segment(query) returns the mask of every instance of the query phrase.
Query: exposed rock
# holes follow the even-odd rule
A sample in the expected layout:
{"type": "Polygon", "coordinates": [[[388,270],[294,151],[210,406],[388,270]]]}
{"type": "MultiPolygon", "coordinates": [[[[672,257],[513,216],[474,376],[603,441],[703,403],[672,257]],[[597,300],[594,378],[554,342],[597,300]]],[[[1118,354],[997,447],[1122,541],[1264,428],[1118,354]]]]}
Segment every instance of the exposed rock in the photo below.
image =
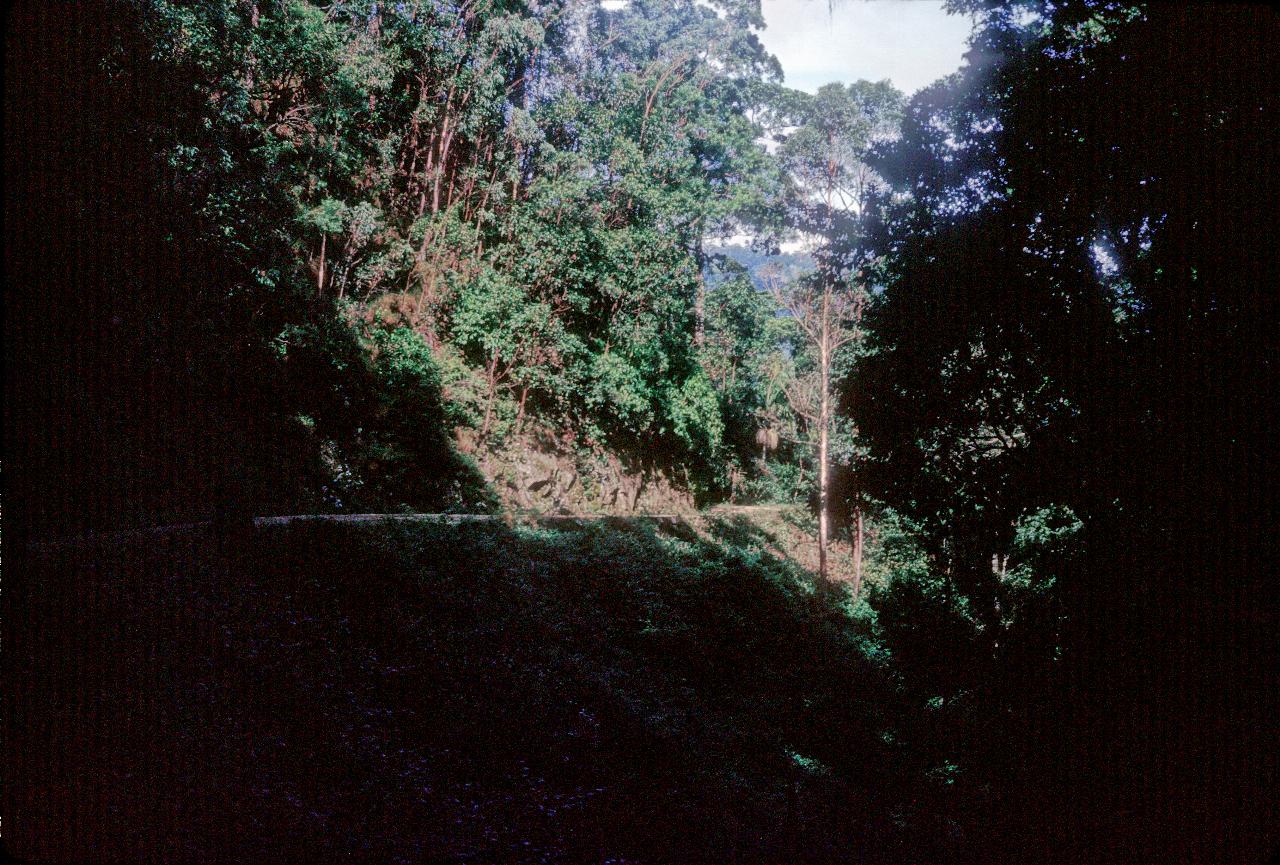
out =
{"type": "Polygon", "coordinates": [[[547,430],[532,429],[510,439],[502,446],[487,452],[474,430],[460,428],[454,431],[459,450],[469,454],[483,453],[481,468],[508,508],[522,511],[625,514],[644,513],[689,513],[695,510],[691,494],[676,488],[662,472],[651,468],[628,466],[615,454],[600,450],[574,449],[547,430]]]}

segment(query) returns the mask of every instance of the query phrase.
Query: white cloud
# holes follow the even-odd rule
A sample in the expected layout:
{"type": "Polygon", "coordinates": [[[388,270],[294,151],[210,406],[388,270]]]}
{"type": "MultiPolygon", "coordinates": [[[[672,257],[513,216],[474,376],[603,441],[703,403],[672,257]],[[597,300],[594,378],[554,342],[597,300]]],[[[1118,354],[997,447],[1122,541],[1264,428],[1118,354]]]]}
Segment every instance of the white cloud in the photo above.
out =
{"type": "Polygon", "coordinates": [[[811,92],[831,81],[879,80],[887,78],[908,95],[959,68],[971,28],[970,18],[945,14],[940,0],[833,0],[762,0],[767,27],[759,36],[766,47],[780,59],[789,86],[811,92]]]}

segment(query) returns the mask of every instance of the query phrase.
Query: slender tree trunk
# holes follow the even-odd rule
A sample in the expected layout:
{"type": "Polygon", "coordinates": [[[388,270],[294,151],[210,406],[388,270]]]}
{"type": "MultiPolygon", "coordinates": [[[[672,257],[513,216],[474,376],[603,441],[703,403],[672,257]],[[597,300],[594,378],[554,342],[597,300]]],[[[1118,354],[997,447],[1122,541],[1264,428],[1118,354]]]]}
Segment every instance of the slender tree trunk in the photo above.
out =
{"type": "MultiPolygon", "coordinates": [[[[859,468],[856,464],[852,467],[854,487],[854,512],[855,534],[854,565],[855,572],[854,587],[855,598],[860,588],[863,570],[864,540],[864,527],[860,488],[858,484],[860,480],[859,468]]],[[[862,314],[862,303],[860,295],[855,301],[854,326],[857,330],[854,336],[855,341],[860,340],[860,329],[862,314]]],[[[854,291],[858,291],[858,286],[855,282],[854,291]]]]}
{"type": "Polygon", "coordinates": [[[526,404],[529,389],[527,386],[522,388],[515,420],[514,434],[518,436],[522,430],[526,404]]]}
{"type": "Polygon", "coordinates": [[[318,296],[323,294],[325,275],[326,247],[327,243],[327,234],[322,233],[322,239],[319,265],[317,281],[317,292],[318,296]]]}
{"type": "Polygon", "coordinates": [[[697,278],[695,299],[694,303],[695,323],[694,344],[700,348],[704,345],[705,337],[705,297],[706,291],[704,277],[700,268],[697,278]]]}
{"type": "Polygon", "coordinates": [[[495,353],[492,357],[487,373],[488,383],[488,395],[480,439],[486,442],[491,425],[498,381],[497,374],[498,357],[495,353]]]}
{"type": "Polygon", "coordinates": [[[428,197],[428,189],[434,179],[434,136],[428,143],[428,148],[425,158],[422,181],[416,217],[420,218],[425,214],[428,197]]]}
{"type": "MultiPolygon", "coordinates": [[[[831,420],[830,380],[833,339],[831,315],[831,306],[833,286],[833,274],[824,267],[819,338],[819,384],[820,390],[818,474],[819,496],[819,575],[822,580],[828,579],[827,555],[830,525],[829,482],[829,440],[831,420]]],[[[826,218],[830,220],[838,170],[834,157],[829,157],[827,167],[827,186],[825,192],[826,218]]],[[[829,135],[829,152],[834,154],[834,137],[829,135]]]]}
{"type": "Polygon", "coordinates": [[[441,192],[453,137],[453,131],[450,126],[447,116],[442,126],[439,151],[432,192],[432,215],[438,214],[440,210],[441,192]]]}
{"type": "Polygon", "coordinates": [[[827,554],[829,535],[829,471],[828,464],[830,409],[829,383],[830,375],[830,290],[829,285],[824,288],[819,351],[820,375],[819,447],[818,464],[819,498],[819,575],[824,580],[828,577],[827,554]]]}
{"type": "Polygon", "coordinates": [[[705,336],[705,299],[706,291],[704,275],[704,266],[703,243],[702,239],[703,225],[700,219],[697,226],[698,234],[694,249],[695,266],[697,267],[696,290],[694,302],[695,325],[694,342],[699,348],[703,347],[705,336]]]}
{"type": "Polygon", "coordinates": [[[863,566],[864,532],[863,513],[860,506],[855,506],[854,521],[855,534],[854,545],[854,580],[853,593],[856,598],[862,580],[863,566]]]}
{"type": "Polygon", "coordinates": [[[415,325],[420,325],[426,314],[427,302],[434,293],[435,275],[434,269],[422,275],[422,286],[415,311],[415,325]]]}

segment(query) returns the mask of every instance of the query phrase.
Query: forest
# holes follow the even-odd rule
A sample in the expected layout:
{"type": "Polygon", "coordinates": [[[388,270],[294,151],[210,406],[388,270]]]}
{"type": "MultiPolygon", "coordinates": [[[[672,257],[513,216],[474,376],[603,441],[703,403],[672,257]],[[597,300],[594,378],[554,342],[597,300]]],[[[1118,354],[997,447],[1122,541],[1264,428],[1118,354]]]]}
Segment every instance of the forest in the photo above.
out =
{"type": "Polygon", "coordinates": [[[962,67],[911,95],[880,79],[795,89],[764,44],[761,0],[90,0],[72,5],[19,2],[6,15],[5,85],[4,794],[5,849],[29,861],[588,863],[1261,863],[1280,852],[1280,674],[1275,409],[1280,356],[1276,227],[1280,21],[1270,6],[1097,0],[945,0],[946,12],[973,22],[962,67]]]}

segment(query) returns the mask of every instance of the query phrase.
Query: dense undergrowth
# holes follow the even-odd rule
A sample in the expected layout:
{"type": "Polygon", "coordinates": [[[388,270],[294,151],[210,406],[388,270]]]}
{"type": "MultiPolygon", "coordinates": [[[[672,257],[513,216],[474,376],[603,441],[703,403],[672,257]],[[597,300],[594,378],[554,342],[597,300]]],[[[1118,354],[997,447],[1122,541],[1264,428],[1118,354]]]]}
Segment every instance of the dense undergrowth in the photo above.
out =
{"type": "Polygon", "coordinates": [[[26,625],[52,638],[21,642],[28,661],[21,718],[40,718],[15,769],[11,848],[36,859],[94,857],[234,861],[297,860],[547,862],[897,861],[926,851],[939,833],[926,803],[945,788],[906,752],[896,722],[905,707],[879,655],[871,621],[850,616],[846,591],[816,586],[809,573],[764,551],[775,540],[742,518],[725,517],[695,528],[621,520],[553,530],[490,523],[400,529],[317,525],[266,530],[221,545],[202,535],[92,550],[51,552],[32,572],[56,590],[29,596],[26,625]],[[35,833],[23,817],[33,809],[68,822],[64,834],[35,833]],[[107,647],[82,664],[81,647],[107,647]]]}

